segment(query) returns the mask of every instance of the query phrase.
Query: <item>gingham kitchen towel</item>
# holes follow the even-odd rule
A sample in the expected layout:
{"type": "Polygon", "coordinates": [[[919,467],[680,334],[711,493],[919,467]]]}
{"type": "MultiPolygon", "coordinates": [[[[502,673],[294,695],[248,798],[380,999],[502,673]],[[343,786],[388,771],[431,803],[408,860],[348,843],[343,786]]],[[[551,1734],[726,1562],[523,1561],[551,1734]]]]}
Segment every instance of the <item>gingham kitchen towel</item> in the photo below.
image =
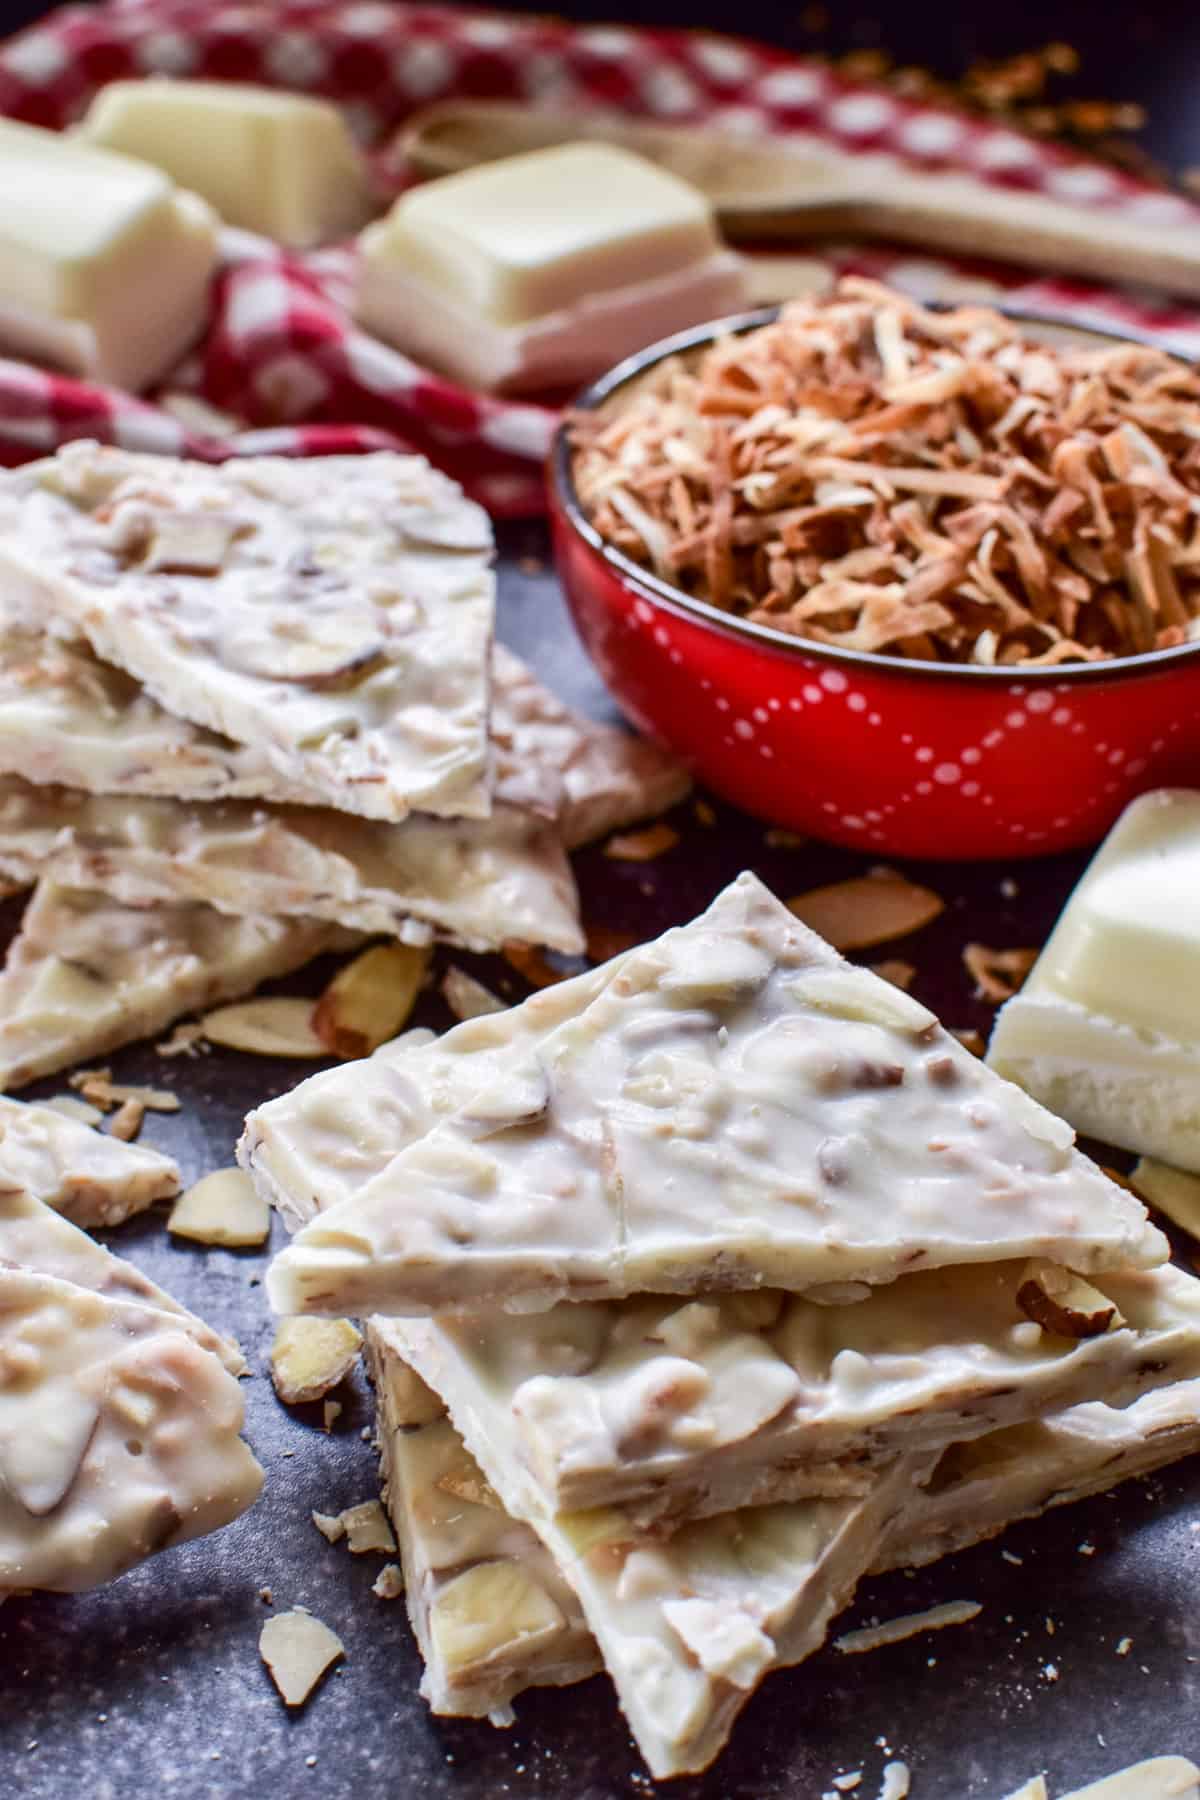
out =
{"type": "MultiPolygon", "coordinates": [[[[571,24],[559,20],[366,0],[199,3],[195,0],[110,0],[100,7],[65,7],[0,48],[0,113],[56,129],[70,124],[108,80],[155,73],[251,81],[324,95],[342,106],[361,141],[373,150],[384,190],[404,179],[381,147],[413,108],[445,98],[515,98],[551,108],[617,107],[641,118],[711,125],[740,134],[802,130],[844,148],[886,151],[917,167],[964,169],[990,182],[1036,190],[1082,205],[1200,229],[1200,207],[1064,150],[944,108],[921,105],[760,45],[699,33],[571,24]]],[[[206,338],[159,392],[145,400],[0,359],[0,461],[15,464],[85,434],[133,448],[208,456],[273,452],[300,455],[403,446],[423,450],[499,516],[535,513],[542,506],[541,462],[556,420],[551,408],[499,400],[465,390],[355,329],[344,306],[353,257],[348,247],[294,255],[244,233],[227,232],[206,338]]],[[[988,269],[982,285],[977,270],[967,291],[1000,291],[1022,304],[1101,325],[1135,326],[1181,352],[1200,353],[1200,315],[1137,295],[988,269]]],[[[877,272],[916,292],[944,290],[954,264],[873,248],[824,252],[832,266],[877,272]]]]}

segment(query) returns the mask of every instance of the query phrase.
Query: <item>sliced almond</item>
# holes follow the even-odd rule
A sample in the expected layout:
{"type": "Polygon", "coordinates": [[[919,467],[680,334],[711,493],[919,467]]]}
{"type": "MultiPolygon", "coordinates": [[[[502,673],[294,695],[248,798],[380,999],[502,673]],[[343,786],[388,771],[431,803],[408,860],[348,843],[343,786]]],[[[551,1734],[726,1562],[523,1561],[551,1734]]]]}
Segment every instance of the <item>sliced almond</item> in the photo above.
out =
{"type": "Polygon", "coordinates": [[[342,968],[325,990],[312,1013],[312,1028],[329,1051],[346,1060],[364,1057],[395,1036],[406,1026],[422,987],[431,957],[430,947],[392,943],[371,947],[342,968]]]}
{"type": "Polygon", "coordinates": [[[436,1485],[443,1491],[472,1504],[486,1507],[495,1511],[504,1511],[503,1504],[494,1490],[472,1461],[465,1461],[461,1466],[446,1471],[438,1477],[436,1485]]]}
{"type": "Polygon", "coordinates": [[[146,1109],[144,1103],[138,1099],[130,1098],[121,1103],[111,1120],[109,1131],[110,1135],[123,1141],[132,1141],[138,1134],[143,1123],[146,1109]]]}
{"type": "Polygon", "coordinates": [[[977,1057],[983,1057],[986,1047],[986,1043],[981,1033],[976,1028],[951,1028],[950,1035],[957,1039],[964,1048],[977,1057]]]}
{"type": "Polygon", "coordinates": [[[870,966],[873,973],[904,991],[909,991],[917,973],[916,967],[907,961],[896,959],[889,959],[870,966]]]}
{"type": "Polygon", "coordinates": [[[221,569],[231,544],[239,529],[238,521],[222,514],[205,512],[165,512],[156,517],[154,533],[141,567],[146,572],[178,572],[200,574],[215,574],[221,569]]]}
{"type": "Polygon", "coordinates": [[[504,943],[502,953],[506,961],[524,977],[535,988],[544,988],[567,979],[566,972],[557,968],[549,962],[541,949],[511,940],[504,943]]]}
{"type": "Polygon", "coordinates": [[[199,1022],[200,1030],[210,1042],[252,1054],[297,1058],[325,1058],[330,1052],[312,1027],[313,1003],[311,999],[287,997],[270,997],[240,1002],[220,1007],[205,1015],[199,1022]]]}
{"type": "Polygon", "coordinates": [[[696,798],[693,803],[693,813],[696,820],[703,828],[710,829],[717,825],[717,815],[711,804],[703,798],[696,798]]]}
{"type": "Polygon", "coordinates": [[[436,1596],[430,1609],[429,1625],[434,1645],[449,1671],[475,1666],[518,1644],[527,1649],[554,1636],[564,1625],[563,1615],[551,1597],[516,1561],[500,1560],[478,1563],[451,1580],[436,1596]]]}
{"type": "Polygon", "coordinates": [[[1101,1292],[1071,1270],[1043,1259],[1033,1259],[1025,1266],[1017,1294],[1017,1303],[1026,1316],[1054,1335],[1078,1339],[1095,1336],[1125,1324],[1115,1305],[1101,1292]]]}
{"type": "Polygon", "coordinates": [[[344,1510],[339,1517],[345,1532],[348,1548],[353,1555],[374,1552],[388,1553],[397,1549],[390,1523],[378,1499],[373,1499],[344,1510]]]}
{"type": "Polygon", "coordinates": [[[270,1213],[266,1202],[257,1193],[248,1175],[234,1167],[208,1174],[184,1192],[175,1203],[167,1223],[168,1232],[204,1244],[231,1248],[258,1247],[268,1239],[270,1228],[270,1213]]]}
{"type": "Polygon", "coordinates": [[[186,1021],[176,1026],[169,1037],[156,1045],[156,1053],[165,1058],[183,1055],[193,1059],[208,1050],[203,1024],[199,1021],[186,1021]]]}
{"type": "Polygon", "coordinates": [[[102,1109],[74,1095],[61,1094],[51,1096],[44,1104],[67,1118],[89,1126],[97,1126],[105,1116],[102,1109]]]}
{"type": "Polygon", "coordinates": [[[276,1393],[285,1404],[308,1403],[321,1398],[346,1377],[355,1365],[362,1343],[361,1334],[349,1320],[306,1317],[284,1318],[278,1325],[270,1353],[271,1374],[276,1393]]]}
{"type": "Polygon", "coordinates": [[[80,1089],[85,1099],[105,1109],[120,1106],[130,1101],[136,1102],[145,1110],[172,1112],[180,1110],[181,1102],[177,1094],[169,1090],[145,1086],[113,1083],[104,1072],[96,1072],[80,1082],[80,1089]]]}
{"type": "Polygon", "coordinates": [[[1200,1238],[1200,1177],[1149,1158],[1142,1158],[1134,1168],[1128,1183],[1134,1191],[1161,1211],[1174,1223],[1195,1237],[1200,1238]]]}
{"type": "Polygon", "coordinates": [[[613,834],[604,846],[604,855],[612,859],[642,862],[653,860],[676,846],[680,840],[678,832],[664,821],[659,821],[637,832],[613,834]]]}
{"type": "Polygon", "coordinates": [[[330,1433],[334,1425],[344,1409],[341,1401],[326,1399],[323,1404],[323,1429],[326,1434],[330,1433]]]}
{"type": "Polygon", "coordinates": [[[507,1010],[506,1003],[475,978],[455,965],[451,965],[446,971],[442,984],[442,993],[450,1010],[459,1021],[507,1010]]]}
{"type": "Polygon", "coordinates": [[[585,929],[587,958],[594,964],[601,964],[624,952],[640,941],[637,935],[600,925],[587,925],[585,929]]]}
{"type": "Polygon", "coordinates": [[[259,1653],[286,1705],[297,1708],[306,1702],[332,1664],[345,1654],[344,1645],[332,1630],[301,1608],[270,1617],[263,1625],[259,1639],[259,1653]]]}
{"type": "Polygon", "coordinates": [[[1013,997],[1023,984],[1039,953],[1034,947],[999,950],[976,943],[968,943],[963,950],[963,962],[975,985],[975,996],[999,1005],[1013,997]]]}
{"type": "Polygon", "coordinates": [[[341,1515],[327,1515],[314,1510],[311,1514],[313,1524],[327,1541],[332,1544],[339,1542],[345,1535],[346,1528],[341,1515]]]}
{"type": "Polygon", "coordinates": [[[916,931],[936,918],[945,908],[939,895],[900,876],[888,874],[853,878],[813,889],[787,901],[788,909],[838,950],[866,949],[916,931]]]}

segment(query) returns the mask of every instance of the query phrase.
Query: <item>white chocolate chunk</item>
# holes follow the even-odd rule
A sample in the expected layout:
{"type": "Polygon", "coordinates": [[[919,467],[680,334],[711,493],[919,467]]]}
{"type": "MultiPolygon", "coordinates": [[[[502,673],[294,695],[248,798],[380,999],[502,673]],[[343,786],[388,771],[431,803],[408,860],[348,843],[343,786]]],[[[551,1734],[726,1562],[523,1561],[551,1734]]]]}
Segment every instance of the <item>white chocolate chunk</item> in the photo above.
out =
{"type": "Polygon", "coordinates": [[[502,159],[424,184],[401,195],[387,216],[362,234],[355,313],[368,328],[415,355],[430,354],[443,368],[487,387],[578,382],[668,332],[738,308],[745,298],[743,264],[720,245],[711,206],[698,190],[668,171],[614,145],[580,143],[502,159]]]}
{"type": "Polygon", "coordinates": [[[525,1318],[485,1312],[397,1322],[395,1340],[471,1441],[482,1441],[487,1419],[503,1415],[506,1426],[480,1454],[485,1472],[519,1517],[618,1505],[641,1527],[767,1502],[862,1491],[872,1469],[907,1451],[933,1449],[1087,1401],[1131,1402],[1148,1389],[1200,1375],[1200,1279],[1172,1267],[1096,1277],[1126,1323],[1105,1335],[1076,1340],[1037,1331],[1025,1342],[1018,1302],[1023,1263],[920,1272],[875,1290],[857,1305],[827,1306],[787,1296],[775,1321],[760,1332],[742,1329],[732,1296],[699,1304],[647,1298],[605,1303],[567,1303],[525,1318]]]}
{"type": "Polygon", "coordinates": [[[319,921],[258,916],[233,919],[201,903],[127,907],[104,895],[40,881],[27,907],[18,936],[10,944],[0,982],[0,1088],[18,1086],[50,1072],[158,1032],[182,1013],[249,991],[265,980],[288,972],[346,939],[337,927],[319,921]]]}
{"type": "Polygon", "coordinates": [[[413,810],[486,817],[488,675],[494,598],[487,516],[422,459],[384,453],[350,458],[237,459],[219,467],[75,442],[48,460],[4,475],[0,482],[0,572],[9,609],[35,624],[85,635],[99,656],[134,675],[167,710],[260,751],[289,782],[301,781],[335,806],[353,790],[356,810],[395,821],[413,810]],[[219,566],[211,569],[207,534],[204,555],[174,552],[164,568],[161,529],[208,532],[214,515],[234,528],[219,566]]]}
{"type": "Polygon", "coordinates": [[[776,1285],[795,1291],[833,1281],[885,1284],[907,1270],[1043,1255],[1081,1272],[1162,1262],[1167,1247],[1140,1205],[1074,1149],[1071,1129],[989,1071],[935,1024],[888,1024],[904,995],[866,970],[853,968],[797,921],[753,876],[742,875],[701,918],[632,953],[588,1007],[539,1041],[508,1050],[487,1088],[400,1153],[368,1184],[306,1227],[272,1264],[267,1291],[278,1312],[405,1313],[515,1299],[532,1308],[561,1299],[776,1285]]]}
{"type": "MultiPolygon", "coordinates": [[[[850,1597],[859,1576],[878,1553],[883,1532],[926,1462],[909,1457],[882,1474],[863,1498],[753,1508],[682,1526],[668,1540],[642,1534],[619,1509],[541,1516],[531,1522],[560,1570],[568,1574],[643,1756],[657,1778],[702,1769],[718,1753],[752,1687],[769,1668],[798,1663],[820,1646],[830,1621],[850,1597]]],[[[405,1341],[407,1325],[374,1319],[369,1327],[372,1361],[384,1371],[405,1341]]],[[[432,1485],[418,1473],[398,1483],[394,1462],[388,1473],[391,1503],[417,1512],[432,1485]]],[[[468,1531],[481,1524],[486,1540],[499,1541],[504,1514],[485,1507],[451,1514],[445,1524],[452,1541],[462,1517],[468,1531]],[[492,1511],[491,1523],[475,1517],[492,1511]]],[[[454,1435],[436,1423],[386,1442],[393,1459],[414,1441],[434,1437],[444,1457],[454,1456],[454,1435]]],[[[463,1656],[478,1674],[486,1663],[490,1637],[464,1641],[463,1656]]],[[[504,1412],[498,1408],[479,1424],[489,1441],[504,1434],[504,1412]]],[[[530,1603],[522,1615],[554,1636],[551,1613],[530,1603]]],[[[506,1574],[504,1592],[527,1596],[533,1579],[526,1569],[523,1581],[506,1574]]],[[[459,1640],[441,1644],[430,1619],[433,1652],[442,1665],[459,1640]]],[[[406,1565],[413,1615],[420,1639],[419,1606],[413,1606],[414,1571],[406,1565]]],[[[510,1655],[521,1655],[520,1632],[509,1631],[510,1655]]],[[[471,1555],[470,1539],[456,1544],[460,1563],[471,1555]]],[[[480,1459],[485,1442],[467,1439],[468,1448],[480,1459]]],[[[499,1498],[511,1513],[513,1497],[500,1486],[499,1498]]],[[[478,1565],[489,1572],[502,1565],[481,1558],[478,1565]]],[[[469,1615],[489,1619],[481,1606],[469,1615]]],[[[400,1525],[402,1544],[413,1536],[400,1525]]],[[[478,1577],[490,1592],[492,1576],[478,1577]]],[[[497,1592],[494,1609],[504,1619],[497,1592]]]]}
{"type": "Polygon", "coordinates": [[[357,1362],[363,1336],[350,1321],[301,1318],[281,1320],[277,1328],[270,1354],[271,1375],[277,1396],[286,1404],[302,1404],[320,1399],[345,1379],[357,1362]]]}
{"type": "Polygon", "coordinates": [[[259,1653],[287,1707],[303,1706],[332,1664],[345,1654],[344,1645],[334,1632],[305,1610],[298,1608],[286,1613],[272,1615],[263,1625],[259,1639],[259,1653]]]}
{"type": "Polygon", "coordinates": [[[167,1230],[174,1236],[209,1245],[231,1248],[257,1247],[267,1241],[270,1229],[270,1212],[247,1176],[240,1169],[228,1168],[207,1174],[185,1191],[175,1203],[167,1222],[167,1230]]]}
{"type": "Polygon", "coordinates": [[[31,877],[42,872],[73,888],[97,887],[131,907],[180,900],[202,902],[233,915],[268,914],[284,918],[326,919],[354,929],[426,942],[436,933],[475,949],[495,948],[512,936],[574,953],[583,947],[574,881],[552,824],[521,812],[499,808],[487,820],[453,821],[413,815],[398,826],[316,808],[269,808],[245,801],[193,805],[169,799],[85,795],[0,776],[0,868],[31,877]]]}
{"type": "Polygon", "coordinates": [[[194,194],[178,192],[164,174],[128,157],[81,144],[61,134],[2,119],[0,123],[0,352],[61,367],[68,372],[135,391],[164,377],[200,333],[207,316],[209,281],[217,260],[215,219],[194,194]]]}
{"type": "Polygon", "coordinates": [[[31,1194],[82,1227],[109,1227],[180,1191],[180,1172],[174,1160],[156,1151],[104,1135],[50,1107],[0,1098],[0,1183],[27,1189],[31,1194]]]}
{"type": "Polygon", "coordinates": [[[214,1530],[236,1517],[256,1499],[263,1473],[238,1435],[244,1409],[237,1383],[215,1358],[186,1335],[175,1315],[107,1297],[44,1274],[3,1267],[0,1271],[0,1589],[43,1588],[71,1593],[100,1584],[158,1550],[214,1530]]]}
{"type": "Polygon", "coordinates": [[[988,1063],[1069,1120],[1077,1129],[1175,1166],[1200,1172],[1200,1120],[1194,1097],[1200,1074],[1200,1039],[1191,998],[1200,961],[1200,935],[1192,902],[1200,876],[1200,793],[1167,789],[1142,796],[1127,807],[1080,881],[1020,993],[1006,1003],[997,1019],[988,1050],[988,1063]]]}
{"type": "Polygon", "coordinates": [[[373,211],[367,169],[337,108],[315,97],[245,84],[154,78],[111,82],[96,93],[76,135],[156,166],[182,187],[201,195],[226,223],[265,235],[287,245],[306,249],[357,230],[373,211]]]}
{"type": "Polygon", "coordinates": [[[157,1313],[171,1314],[176,1329],[186,1332],[204,1350],[216,1355],[235,1376],[246,1372],[246,1364],[238,1347],[190,1313],[129,1262],[117,1257],[77,1226],[22,1188],[0,1186],[0,1263],[46,1275],[110,1299],[144,1306],[157,1313]]]}

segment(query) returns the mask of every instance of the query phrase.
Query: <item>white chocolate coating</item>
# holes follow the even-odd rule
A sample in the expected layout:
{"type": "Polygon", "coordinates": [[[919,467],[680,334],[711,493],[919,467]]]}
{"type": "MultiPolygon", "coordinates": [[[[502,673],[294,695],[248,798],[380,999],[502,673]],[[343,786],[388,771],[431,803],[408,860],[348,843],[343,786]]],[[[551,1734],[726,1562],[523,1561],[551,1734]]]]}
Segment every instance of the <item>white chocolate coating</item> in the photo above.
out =
{"type": "Polygon", "coordinates": [[[512,808],[498,808],[489,819],[458,821],[412,815],[397,825],[313,807],[273,807],[248,801],[189,803],[166,798],[89,795],[0,776],[0,871],[28,880],[42,872],[70,887],[101,889],[130,908],[165,902],[203,902],[225,914],[304,920],[311,930],[319,920],[425,944],[436,934],[475,949],[494,948],[512,937],[575,953],[584,947],[574,880],[553,824],[512,808]]]}
{"type": "Polygon", "coordinates": [[[491,528],[483,511],[419,457],[390,454],[309,459],[250,458],[215,467],[185,460],[132,454],[82,441],[0,479],[0,584],[6,607],[31,623],[84,634],[100,656],[136,677],[167,710],[262,752],[288,783],[303,783],[337,806],[355,788],[355,810],[395,821],[414,809],[446,815],[488,816],[488,670],[494,602],[491,528]]]}
{"type": "Polygon", "coordinates": [[[158,1031],[186,1012],[245,994],[267,979],[287,973],[323,951],[348,941],[338,927],[318,921],[257,916],[232,919],[201,903],[127,907],[97,892],[62,887],[43,879],[34,891],[0,974],[0,1089],[14,1087],[158,1031]]]}
{"type": "Polygon", "coordinates": [[[43,1274],[0,1266],[0,1590],[42,1588],[71,1593],[113,1578],[150,1554],[228,1524],[254,1501],[262,1484],[263,1472],[238,1436],[244,1410],[236,1379],[181,1330],[172,1315],[114,1300],[43,1274]]]}
{"type": "Polygon", "coordinates": [[[412,1313],[515,1299],[525,1308],[646,1291],[691,1293],[773,1285],[795,1291],[830,1283],[886,1283],[906,1271],[1042,1255],[1082,1272],[1161,1263],[1167,1247],[1138,1202],[1075,1151],[1072,1130],[977,1062],[912,998],[843,959],[796,920],[753,876],[743,875],[697,920],[630,954],[615,977],[580,1015],[532,1045],[507,1053],[502,1070],[464,1106],[396,1156],[369,1184],[305,1227],[272,1264],[267,1291],[278,1312],[412,1313]]]}
{"type": "Polygon", "coordinates": [[[106,1135],[50,1107],[0,1097],[0,1184],[24,1189],[78,1225],[89,1228],[114,1226],[159,1200],[174,1196],[181,1187],[180,1171],[174,1160],[151,1148],[106,1135]]]}

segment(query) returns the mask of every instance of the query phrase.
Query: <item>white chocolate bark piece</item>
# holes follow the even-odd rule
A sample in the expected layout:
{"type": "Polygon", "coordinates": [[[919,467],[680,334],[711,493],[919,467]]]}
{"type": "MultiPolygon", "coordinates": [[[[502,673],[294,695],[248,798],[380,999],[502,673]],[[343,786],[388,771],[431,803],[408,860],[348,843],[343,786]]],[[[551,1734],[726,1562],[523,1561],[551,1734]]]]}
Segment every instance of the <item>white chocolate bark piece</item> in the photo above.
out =
{"type": "Polygon", "coordinates": [[[366,166],[339,111],[330,103],[313,97],[248,84],[154,78],[111,82],[97,93],[75,135],[155,166],[182,187],[201,195],[227,224],[258,232],[291,247],[308,248],[357,231],[374,211],[366,166]]]}
{"type": "Polygon", "coordinates": [[[47,362],[70,373],[136,391],[164,377],[201,332],[207,315],[209,282],[217,261],[216,222],[208,207],[193,194],[179,192],[163,173],[123,155],[84,145],[62,134],[0,119],[0,353],[47,362]]]}
{"type": "Polygon", "coordinates": [[[284,974],[347,940],[338,928],[320,921],[259,916],[232,919],[201,903],[128,907],[97,892],[69,888],[39,881],[0,974],[0,1089],[20,1086],[36,1078],[158,1032],[184,1013],[247,993],[267,979],[284,974]]]}
{"type": "Polygon", "coordinates": [[[1172,1267],[1095,1277],[1125,1323],[1100,1335],[1073,1341],[1032,1325],[1017,1303],[1024,1263],[921,1272],[872,1291],[856,1303],[825,1305],[772,1292],[681,1302],[655,1299],[569,1304],[523,1319],[487,1312],[397,1323],[397,1342],[471,1443],[483,1444],[489,1420],[502,1415],[507,1427],[476,1454],[520,1518],[617,1504],[641,1527],[810,1495],[862,1491],[872,1471],[908,1451],[931,1450],[1089,1400],[1124,1405],[1153,1388],[1200,1375],[1200,1279],[1172,1267]]]}
{"type": "MultiPolygon", "coordinates": [[[[368,1356],[377,1391],[383,1468],[390,1511],[410,1568],[423,1572],[419,1583],[408,1580],[409,1609],[428,1669],[423,1691],[436,1711],[469,1711],[479,1717],[514,1699],[524,1687],[544,1682],[534,1645],[514,1632],[494,1664],[487,1655],[462,1657],[456,1694],[431,1642],[426,1614],[441,1572],[471,1558],[516,1561],[543,1587],[553,1566],[535,1532],[498,1508],[498,1496],[427,1388],[412,1388],[419,1378],[401,1358],[394,1321],[374,1320],[367,1328],[368,1356]]],[[[1098,1403],[1083,1405],[1054,1418],[996,1432],[963,1447],[948,1446],[926,1484],[913,1487],[879,1552],[874,1571],[925,1564],[998,1533],[1012,1522],[1111,1488],[1119,1482],[1149,1473],[1200,1449],[1200,1382],[1188,1381],[1154,1392],[1122,1411],[1098,1403]]],[[[595,1668],[595,1649],[587,1639],[576,1636],[555,1671],[555,1683],[585,1679],[595,1668]]]]}
{"type": "Polygon", "coordinates": [[[426,183],[401,195],[385,218],[362,233],[355,313],[370,331],[476,385],[509,389],[577,383],[669,332],[738,310],[746,300],[744,264],[721,245],[710,204],[698,190],[657,165],[615,146],[578,143],[505,159],[426,183]]]}
{"type": "Polygon", "coordinates": [[[1200,1172],[1200,1121],[1194,1099],[1200,1076],[1200,1029],[1193,1000],[1200,963],[1200,929],[1193,904],[1200,878],[1200,792],[1165,788],[1130,803],[1078,884],[1022,989],[999,1013],[989,1046],[987,1062],[1086,1133],[1182,1168],[1200,1172]]]}
{"type": "Polygon", "coordinates": [[[752,875],[741,875],[698,920],[630,953],[616,976],[577,1018],[505,1059],[503,1072],[349,1198],[305,1227],[271,1265],[267,1292],[279,1312],[410,1313],[516,1299],[524,1308],[646,1291],[696,1293],[768,1285],[796,1291],[830,1283],[884,1283],[914,1269],[1044,1256],[1082,1272],[1163,1262],[1167,1246],[1139,1203],[1075,1150],[1072,1130],[980,1064],[912,998],[866,970],[852,967],[790,914],[752,875]]]}
{"type": "MultiPolygon", "coordinates": [[[[705,1768],[723,1745],[743,1704],[768,1671],[801,1661],[821,1646],[829,1623],[849,1600],[859,1577],[877,1556],[885,1534],[929,1460],[909,1457],[882,1472],[864,1497],[755,1507],[684,1525],[668,1540],[644,1533],[617,1508],[541,1517],[533,1521],[539,1537],[575,1590],[639,1749],[657,1779],[705,1768]]],[[[406,1344],[409,1324],[372,1321],[376,1366],[406,1344]]],[[[485,1426],[489,1442],[506,1427],[499,1408],[485,1426]]],[[[491,1481],[506,1511],[516,1513],[512,1494],[491,1481]]],[[[487,1475],[483,1440],[466,1444],[487,1475]]]]}
{"type": "Polygon", "coordinates": [[[335,807],[354,789],[354,810],[394,821],[413,811],[480,817],[488,815],[488,673],[494,602],[491,526],[482,510],[421,458],[382,452],[361,457],[236,459],[221,466],[129,453],[80,440],[49,459],[0,476],[0,585],[6,608],[34,623],[84,635],[100,656],[136,677],[165,709],[262,752],[287,781],[309,785],[335,807]]]}
{"type": "Polygon", "coordinates": [[[181,1187],[180,1169],[172,1159],[148,1147],[108,1136],[47,1106],[0,1098],[0,1184],[22,1188],[81,1227],[112,1227],[162,1199],[173,1197],[181,1187]]]}
{"type": "Polygon", "coordinates": [[[235,1376],[248,1372],[240,1349],[182,1306],[128,1261],[115,1255],[82,1230],[23,1188],[0,1184],[0,1266],[19,1267],[30,1273],[43,1274],[121,1302],[145,1306],[158,1313],[171,1313],[177,1329],[183,1330],[203,1349],[217,1356],[235,1376]]]}
{"type": "Polygon", "coordinates": [[[120,1302],[45,1275],[0,1267],[0,1590],[40,1588],[73,1593],[112,1579],[156,1551],[212,1531],[240,1516],[259,1494],[264,1473],[238,1435],[243,1419],[243,1402],[235,1378],[186,1335],[171,1315],[120,1302]]]}
{"type": "Polygon", "coordinates": [[[313,807],[272,808],[246,800],[191,804],[166,798],[82,794],[0,775],[0,871],[33,879],[40,872],[69,887],[101,889],[126,906],[152,906],[165,902],[200,902],[233,916],[271,915],[279,922],[303,919],[311,932],[322,918],[353,929],[427,943],[437,934],[473,949],[495,948],[514,937],[573,953],[583,948],[575,884],[553,824],[515,809],[499,807],[488,820],[453,821],[414,814],[398,825],[313,807]]]}
{"type": "MultiPolygon", "coordinates": [[[[261,748],[242,745],[163,710],[134,678],[95,656],[86,643],[23,629],[19,620],[0,623],[0,769],[32,783],[58,785],[92,793],[174,797],[197,801],[252,798],[309,806],[325,805],[328,795],[300,780],[288,781],[261,748]]],[[[494,647],[491,733],[495,770],[494,800],[553,818],[568,849],[672,805],[686,793],[690,780],[675,758],[631,734],[581,717],[557,699],[520,659],[498,645],[494,647]]],[[[353,811],[361,790],[351,787],[339,800],[338,810],[353,811]]]]}
{"type": "Polygon", "coordinates": [[[1143,1476],[1200,1450],[1200,1381],[1191,1378],[1157,1389],[1124,1408],[1097,1402],[1084,1404],[1052,1417],[1004,1428],[972,1441],[952,1444],[944,1451],[925,1487],[916,1489],[875,1567],[920,1566],[997,1535],[1012,1523],[1108,1490],[1127,1479],[1143,1476]]]}
{"type": "Polygon", "coordinates": [[[402,1034],[367,1059],[318,1073],[249,1113],[237,1151],[239,1161],[292,1232],[364,1187],[400,1149],[427,1134],[438,1118],[455,1111],[481,1090],[514,1048],[534,1046],[556,1026],[578,1014],[612,979],[625,959],[619,957],[600,967],[532,994],[522,1005],[463,1022],[439,1038],[419,1029],[402,1034]]]}
{"type": "Polygon", "coordinates": [[[367,1327],[367,1352],[377,1400],[377,1426],[385,1500],[401,1552],[409,1617],[426,1666],[420,1691],[435,1713],[482,1717],[499,1710],[527,1686],[570,1684],[598,1670],[600,1661],[574,1592],[532,1529],[508,1516],[432,1395],[414,1411],[411,1388],[414,1377],[390,1347],[386,1320],[367,1327]]]}

